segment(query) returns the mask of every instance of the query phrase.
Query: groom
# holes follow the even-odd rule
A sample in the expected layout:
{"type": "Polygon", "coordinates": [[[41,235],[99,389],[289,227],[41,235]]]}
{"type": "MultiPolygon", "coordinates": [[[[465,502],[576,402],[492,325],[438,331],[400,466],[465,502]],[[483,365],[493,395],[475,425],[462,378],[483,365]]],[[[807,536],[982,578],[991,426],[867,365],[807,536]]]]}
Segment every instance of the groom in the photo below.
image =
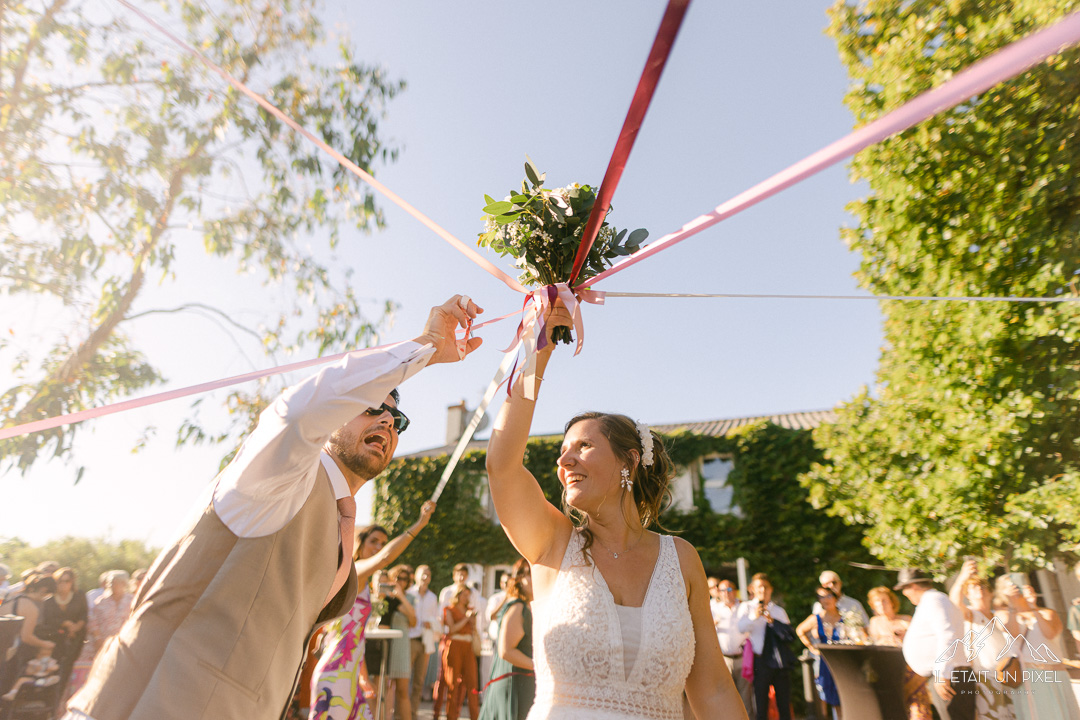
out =
{"type": "Polygon", "coordinates": [[[85,686],[70,702],[66,718],[77,720],[260,719],[280,717],[293,690],[308,639],[317,625],[348,612],[358,591],[352,553],[356,490],[386,468],[409,421],[397,407],[396,386],[426,366],[461,359],[481,344],[478,338],[460,344],[454,339],[456,326],[465,327],[481,310],[466,297],[457,296],[432,310],[423,333],[414,340],[381,349],[356,352],[283,392],[261,415],[257,426],[234,458],[211,485],[201,511],[178,540],[158,557],[135,599],[129,619],[98,655],[85,686]]]}

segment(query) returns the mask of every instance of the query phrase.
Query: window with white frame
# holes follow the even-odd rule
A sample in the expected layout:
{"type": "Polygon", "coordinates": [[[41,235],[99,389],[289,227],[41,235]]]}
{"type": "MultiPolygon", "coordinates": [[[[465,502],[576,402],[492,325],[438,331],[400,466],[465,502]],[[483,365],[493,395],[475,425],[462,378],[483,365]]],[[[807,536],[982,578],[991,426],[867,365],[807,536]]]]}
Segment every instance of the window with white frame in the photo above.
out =
{"type": "Polygon", "coordinates": [[[705,498],[712,510],[719,514],[731,514],[741,517],[741,509],[734,504],[733,489],[727,480],[733,467],[733,461],[730,457],[714,456],[702,460],[701,468],[702,490],[705,498]]]}

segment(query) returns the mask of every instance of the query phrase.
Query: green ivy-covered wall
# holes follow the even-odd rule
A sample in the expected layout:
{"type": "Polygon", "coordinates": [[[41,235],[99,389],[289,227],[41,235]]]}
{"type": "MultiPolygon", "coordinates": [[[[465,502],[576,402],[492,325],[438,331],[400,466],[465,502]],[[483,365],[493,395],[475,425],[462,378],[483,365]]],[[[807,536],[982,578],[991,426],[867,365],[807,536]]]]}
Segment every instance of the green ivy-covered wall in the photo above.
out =
{"type": "MultiPolygon", "coordinates": [[[[682,467],[696,467],[701,458],[716,454],[732,457],[735,465],[728,479],[742,516],[714,514],[696,487],[694,509],[688,512],[667,511],[661,518],[665,527],[695,545],[707,570],[716,572],[739,557],[748,559],[750,572],[766,572],[772,577],[776,592],[797,623],[809,613],[818,574],[826,568],[837,570],[845,582],[845,592],[865,602],[865,591],[888,580],[884,573],[851,568],[849,561],[874,564],[875,560],[862,545],[863,531],[813,508],[797,477],[822,459],[809,430],[791,430],[766,422],[745,426],[722,438],[684,432],[662,436],[675,463],[682,467]]],[[[433,520],[402,556],[401,561],[432,566],[434,588],[450,583],[450,570],[455,563],[509,564],[519,557],[500,527],[492,523],[481,502],[486,484],[484,451],[467,452],[443,494],[433,520]]],[[[376,482],[375,518],[394,534],[402,532],[417,517],[421,503],[430,497],[447,462],[447,455],[436,457],[418,457],[396,460],[376,482]]],[[[561,508],[561,490],[555,471],[561,437],[544,437],[531,439],[525,462],[539,482],[548,500],[561,508]]]]}

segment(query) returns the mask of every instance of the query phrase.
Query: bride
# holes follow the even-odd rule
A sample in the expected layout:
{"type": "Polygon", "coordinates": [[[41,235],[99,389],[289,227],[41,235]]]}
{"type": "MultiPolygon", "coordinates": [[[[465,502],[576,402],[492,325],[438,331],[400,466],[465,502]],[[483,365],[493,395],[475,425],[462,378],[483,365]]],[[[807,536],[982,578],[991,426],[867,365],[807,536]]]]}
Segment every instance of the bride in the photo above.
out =
{"type": "MultiPolygon", "coordinates": [[[[705,572],[695,549],[686,541],[650,531],[665,503],[673,465],[659,438],[645,426],[619,414],[585,413],[568,421],[556,472],[563,487],[565,515],[547,502],[535,478],[522,464],[536,402],[525,399],[520,376],[501,410],[490,440],[486,462],[491,494],[499,518],[512,544],[532,564],[536,700],[527,720],[682,720],[684,690],[696,718],[747,718],[721,653],[711,617],[705,572]]],[[[566,309],[557,306],[547,319],[547,328],[571,324],[566,309]]],[[[537,357],[537,377],[541,380],[554,346],[550,341],[537,357]]]]}

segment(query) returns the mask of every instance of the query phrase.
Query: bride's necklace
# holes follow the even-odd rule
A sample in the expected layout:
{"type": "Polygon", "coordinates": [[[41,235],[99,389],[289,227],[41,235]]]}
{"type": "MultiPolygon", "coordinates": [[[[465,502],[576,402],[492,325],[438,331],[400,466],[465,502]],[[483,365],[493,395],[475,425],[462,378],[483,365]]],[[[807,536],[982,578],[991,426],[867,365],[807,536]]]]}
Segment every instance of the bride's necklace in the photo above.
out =
{"type": "Polygon", "coordinates": [[[629,546],[620,552],[615,552],[609,549],[599,538],[594,535],[594,539],[610,554],[616,559],[620,558],[620,554],[625,554],[631,551],[638,544],[646,532],[642,531],[634,542],[629,546]]]}

